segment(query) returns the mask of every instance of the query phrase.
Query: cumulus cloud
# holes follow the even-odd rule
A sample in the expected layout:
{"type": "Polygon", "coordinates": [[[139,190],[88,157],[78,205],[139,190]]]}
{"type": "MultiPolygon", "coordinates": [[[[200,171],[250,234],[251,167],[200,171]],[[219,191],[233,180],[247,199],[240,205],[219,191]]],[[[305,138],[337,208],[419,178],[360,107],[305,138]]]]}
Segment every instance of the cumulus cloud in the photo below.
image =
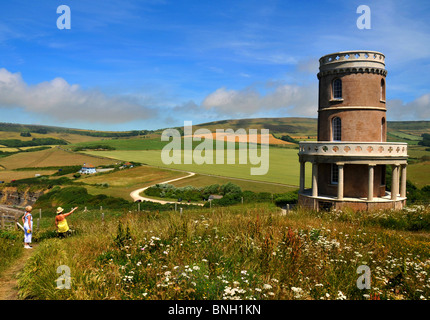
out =
{"type": "Polygon", "coordinates": [[[317,89],[316,85],[303,86],[287,84],[279,84],[271,88],[264,93],[259,92],[256,88],[250,87],[240,90],[229,90],[223,87],[218,89],[206,97],[203,101],[201,105],[204,109],[215,111],[220,114],[235,116],[247,116],[267,111],[271,111],[282,110],[287,112],[286,116],[315,116],[317,108],[317,89]]]}
{"type": "Polygon", "coordinates": [[[65,121],[75,121],[117,123],[123,123],[137,119],[146,119],[156,116],[154,110],[138,103],[135,98],[120,96],[108,96],[98,90],[84,90],[78,85],[74,84],[70,84],[62,78],[56,78],[52,80],[33,85],[28,85],[22,78],[21,73],[12,73],[4,68],[0,70],[0,108],[17,107],[21,108],[27,112],[48,116],[56,120],[65,121]]]}
{"type": "Polygon", "coordinates": [[[412,101],[406,103],[399,99],[392,99],[387,102],[387,106],[388,118],[392,120],[429,120],[430,118],[430,93],[423,95],[412,101]]]}

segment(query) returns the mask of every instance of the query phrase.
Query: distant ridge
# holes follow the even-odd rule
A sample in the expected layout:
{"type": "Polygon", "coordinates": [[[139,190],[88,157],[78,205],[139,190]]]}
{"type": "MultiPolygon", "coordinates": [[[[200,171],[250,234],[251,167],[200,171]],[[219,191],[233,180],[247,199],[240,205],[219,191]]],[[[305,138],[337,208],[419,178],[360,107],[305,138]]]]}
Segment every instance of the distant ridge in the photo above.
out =
{"type": "MultiPolygon", "coordinates": [[[[206,128],[214,132],[218,129],[226,129],[230,128],[236,130],[240,128],[249,129],[269,129],[271,133],[279,135],[286,134],[293,136],[317,136],[317,118],[295,117],[272,118],[229,119],[225,120],[218,120],[210,122],[198,124],[193,124],[193,128],[206,128]]],[[[85,129],[80,129],[45,125],[6,123],[0,123],[0,131],[19,132],[50,133],[68,133],[84,135],[95,137],[129,137],[148,134],[149,133],[159,133],[164,129],[152,130],[110,131],[106,131],[85,129]]],[[[430,121],[388,121],[388,132],[402,132],[419,136],[423,133],[430,133],[430,121]]],[[[174,127],[179,129],[182,127],[174,127]]]]}

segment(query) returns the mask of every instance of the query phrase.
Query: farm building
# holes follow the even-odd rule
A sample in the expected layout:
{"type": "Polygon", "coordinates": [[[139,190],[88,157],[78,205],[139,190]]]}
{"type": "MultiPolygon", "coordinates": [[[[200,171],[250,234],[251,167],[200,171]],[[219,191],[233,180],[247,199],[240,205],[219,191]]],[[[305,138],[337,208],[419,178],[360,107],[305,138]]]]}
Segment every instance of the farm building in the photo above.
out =
{"type": "Polygon", "coordinates": [[[121,169],[132,168],[134,167],[132,163],[128,162],[126,162],[119,168],[121,169]]]}
{"type": "Polygon", "coordinates": [[[84,162],[84,164],[79,172],[79,173],[84,174],[92,174],[96,173],[96,169],[93,165],[85,164],[84,162]]]}

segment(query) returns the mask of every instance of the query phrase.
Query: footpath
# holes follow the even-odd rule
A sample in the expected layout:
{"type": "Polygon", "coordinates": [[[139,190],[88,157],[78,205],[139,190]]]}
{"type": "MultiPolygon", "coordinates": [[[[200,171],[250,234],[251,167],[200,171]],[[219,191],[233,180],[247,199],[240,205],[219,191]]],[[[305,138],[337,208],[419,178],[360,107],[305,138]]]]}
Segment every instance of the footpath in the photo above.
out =
{"type": "Polygon", "coordinates": [[[0,300],[18,300],[18,281],[17,277],[19,273],[23,270],[26,261],[29,259],[36,248],[37,244],[32,244],[33,249],[24,249],[23,255],[12,263],[2,274],[0,277],[0,300]]]}

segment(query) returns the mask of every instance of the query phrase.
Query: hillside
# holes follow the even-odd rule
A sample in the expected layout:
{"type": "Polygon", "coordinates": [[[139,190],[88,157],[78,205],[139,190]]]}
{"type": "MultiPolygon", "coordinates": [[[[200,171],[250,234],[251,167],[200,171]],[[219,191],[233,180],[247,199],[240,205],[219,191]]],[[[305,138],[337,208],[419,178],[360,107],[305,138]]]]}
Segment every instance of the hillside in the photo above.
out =
{"type": "MultiPolygon", "coordinates": [[[[197,124],[193,124],[194,129],[205,128],[215,132],[216,129],[231,129],[236,130],[240,128],[249,129],[269,129],[271,133],[278,135],[287,134],[297,138],[311,136],[316,137],[317,133],[317,118],[293,117],[286,117],[284,118],[265,118],[239,119],[219,120],[206,123],[197,124]]],[[[153,130],[147,130],[143,128],[141,130],[121,131],[102,131],[78,129],[53,126],[26,124],[4,123],[0,123],[0,139],[7,139],[16,138],[21,132],[29,132],[34,136],[40,138],[41,136],[45,137],[62,138],[68,142],[67,134],[73,135],[96,138],[94,140],[102,138],[122,138],[144,136],[153,133],[161,133],[163,129],[153,130]]],[[[425,133],[430,133],[430,121],[388,121],[388,133],[402,133],[418,137],[425,133]]],[[[20,137],[25,141],[26,137],[20,137]]],[[[68,141],[72,143],[77,141],[68,141]]]]}
{"type": "MultiPolygon", "coordinates": [[[[162,130],[150,131],[146,130],[117,132],[106,132],[34,125],[8,124],[0,123],[0,140],[5,143],[0,145],[0,181],[9,182],[13,180],[32,178],[41,175],[47,175],[52,179],[57,178],[59,169],[66,170],[74,170],[73,166],[78,166],[87,163],[97,166],[113,166],[117,163],[130,161],[147,165],[155,169],[154,174],[162,174],[163,170],[179,170],[197,172],[199,176],[181,181],[181,186],[192,185],[198,187],[220,182],[225,183],[229,181],[239,184],[245,190],[255,191],[260,190],[276,193],[280,187],[284,191],[290,190],[298,185],[299,177],[299,163],[297,157],[297,143],[283,141],[284,137],[296,139],[296,141],[316,139],[317,129],[317,120],[312,118],[260,118],[256,119],[237,119],[217,121],[193,125],[193,131],[203,127],[214,133],[219,129],[266,129],[270,129],[270,158],[264,163],[269,166],[265,175],[250,175],[250,168],[264,165],[262,163],[254,165],[237,163],[231,164],[202,165],[192,164],[165,164],[161,161],[160,152],[168,142],[161,140],[162,130]],[[50,141],[67,144],[59,147],[54,145],[37,145],[38,143],[50,141]]],[[[409,158],[408,179],[420,189],[429,183],[430,173],[427,164],[430,158],[430,151],[428,147],[417,145],[422,139],[421,135],[430,131],[430,121],[406,121],[402,122],[388,122],[388,141],[407,142],[409,158]]],[[[71,179],[70,183],[84,183],[91,194],[105,194],[128,199],[132,186],[116,185],[117,181],[126,181],[133,171],[114,174],[106,173],[95,182],[88,179],[73,177],[73,172],[69,171],[67,177],[71,179]],[[98,184],[110,185],[106,188],[100,188],[98,184]]],[[[199,145],[201,141],[193,141],[193,150],[199,145]]],[[[306,180],[306,186],[310,185],[310,174],[306,180]]],[[[140,181],[147,181],[144,177],[140,181]]]]}

